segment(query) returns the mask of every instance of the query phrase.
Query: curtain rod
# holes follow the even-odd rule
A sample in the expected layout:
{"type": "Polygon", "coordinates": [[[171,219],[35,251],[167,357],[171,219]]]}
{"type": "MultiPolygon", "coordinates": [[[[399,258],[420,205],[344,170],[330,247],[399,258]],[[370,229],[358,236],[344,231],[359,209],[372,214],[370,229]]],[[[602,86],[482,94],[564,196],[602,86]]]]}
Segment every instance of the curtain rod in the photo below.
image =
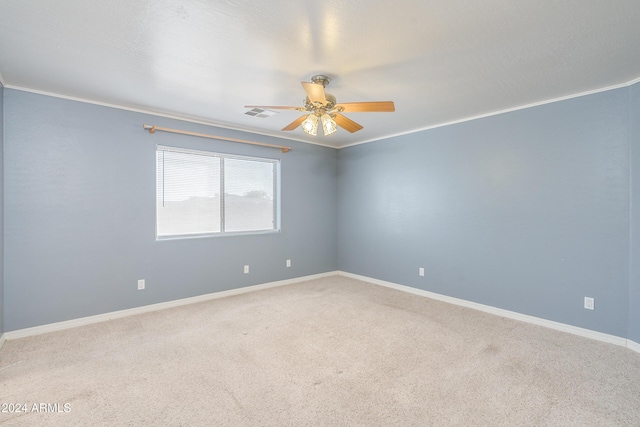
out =
{"type": "Polygon", "coordinates": [[[280,150],[284,153],[291,151],[292,149],[291,147],[283,146],[252,141],[206,134],[180,130],[144,124],[143,123],[143,128],[151,134],[155,133],[155,131],[160,131],[192,136],[235,142],[268,147],[281,149],[280,150]]]}

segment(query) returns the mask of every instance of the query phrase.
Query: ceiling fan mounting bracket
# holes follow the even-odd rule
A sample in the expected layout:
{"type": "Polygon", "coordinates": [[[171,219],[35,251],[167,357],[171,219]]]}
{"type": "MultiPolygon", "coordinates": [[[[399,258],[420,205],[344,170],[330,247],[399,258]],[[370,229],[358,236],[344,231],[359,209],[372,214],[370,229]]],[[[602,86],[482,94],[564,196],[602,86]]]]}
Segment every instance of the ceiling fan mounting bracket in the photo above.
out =
{"type": "Polygon", "coordinates": [[[316,75],[311,77],[311,81],[316,84],[322,84],[324,88],[325,87],[330,83],[330,78],[324,75],[316,75]]]}

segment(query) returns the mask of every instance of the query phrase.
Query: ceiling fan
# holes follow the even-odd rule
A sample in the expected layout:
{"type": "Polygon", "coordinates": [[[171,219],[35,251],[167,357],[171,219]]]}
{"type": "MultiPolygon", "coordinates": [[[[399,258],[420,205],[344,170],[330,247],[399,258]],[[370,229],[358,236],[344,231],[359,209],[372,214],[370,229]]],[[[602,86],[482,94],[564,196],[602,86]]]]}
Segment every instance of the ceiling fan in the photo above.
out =
{"type": "Polygon", "coordinates": [[[303,107],[285,106],[264,106],[246,105],[245,108],[275,109],[304,111],[305,114],[284,127],[282,131],[291,131],[301,126],[305,132],[313,136],[317,135],[318,125],[320,122],[325,136],[335,132],[339,126],[352,133],[364,128],[360,125],[340,113],[347,112],[392,112],[396,110],[393,101],[337,103],[335,96],[325,92],[325,88],[331,80],[325,75],[311,76],[311,82],[305,82],[301,83],[307,95],[303,107]]]}

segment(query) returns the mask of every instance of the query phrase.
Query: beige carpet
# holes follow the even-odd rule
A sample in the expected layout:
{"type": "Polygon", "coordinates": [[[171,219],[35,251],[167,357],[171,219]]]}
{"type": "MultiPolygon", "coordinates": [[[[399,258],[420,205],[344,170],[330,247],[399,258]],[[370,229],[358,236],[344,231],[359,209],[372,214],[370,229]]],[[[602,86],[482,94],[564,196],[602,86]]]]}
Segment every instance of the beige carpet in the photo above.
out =
{"type": "Polygon", "coordinates": [[[27,413],[0,413],[0,425],[23,426],[205,426],[218,425],[241,426],[391,426],[640,426],[640,355],[631,350],[336,276],[112,321],[34,337],[8,341],[0,352],[0,403],[27,403],[27,413]],[[33,412],[34,403],[45,412],[33,412]]]}

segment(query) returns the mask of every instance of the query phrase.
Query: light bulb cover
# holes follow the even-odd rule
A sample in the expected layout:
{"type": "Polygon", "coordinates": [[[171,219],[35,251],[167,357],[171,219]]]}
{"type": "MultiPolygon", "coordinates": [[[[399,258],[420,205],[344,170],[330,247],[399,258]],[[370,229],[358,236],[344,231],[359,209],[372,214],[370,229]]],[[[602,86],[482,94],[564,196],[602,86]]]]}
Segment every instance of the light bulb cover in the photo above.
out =
{"type": "Polygon", "coordinates": [[[324,113],[321,118],[324,133],[325,137],[337,131],[337,125],[333,119],[328,114],[324,113]]]}
{"type": "Polygon", "coordinates": [[[306,119],[302,122],[302,127],[305,132],[310,135],[315,136],[317,135],[318,123],[318,117],[314,114],[309,114],[306,119]]]}

